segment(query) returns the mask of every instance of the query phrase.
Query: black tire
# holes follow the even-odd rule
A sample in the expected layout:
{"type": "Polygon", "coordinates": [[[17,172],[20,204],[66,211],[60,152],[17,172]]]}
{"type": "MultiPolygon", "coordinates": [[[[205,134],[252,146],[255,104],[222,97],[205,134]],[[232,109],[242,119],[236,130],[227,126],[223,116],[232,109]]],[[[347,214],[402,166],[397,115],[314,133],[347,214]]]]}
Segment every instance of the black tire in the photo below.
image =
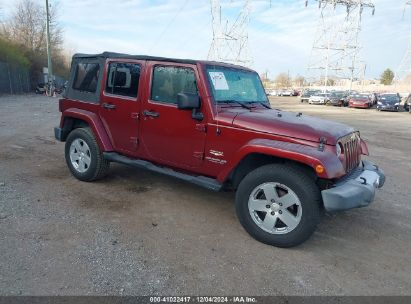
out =
{"type": "Polygon", "coordinates": [[[241,182],[236,193],[236,211],[240,222],[246,231],[255,239],[266,244],[278,247],[291,247],[296,246],[304,242],[313,234],[320,219],[320,208],[322,201],[320,191],[315,182],[313,176],[311,176],[303,169],[293,165],[273,164],[269,164],[258,168],[248,174],[241,182]],[[302,212],[299,224],[292,231],[282,234],[276,234],[270,233],[262,229],[254,222],[248,209],[248,201],[253,189],[267,182],[277,182],[290,188],[297,196],[300,201],[302,212]]]}
{"type": "Polygon", "coordinates": [[[109,170],[110,162],[104,159],[102,152],[99,147],[96,140],[94,135],[90,129],[91,128],[77,128],[71,131],[66,140],[65,149],[65,157],[67,165],[74,176],[79,180],[89,182],[97,180],[102,178],[106,176],[109,170]],[[70,150],[71,144],[77,139],[83,140],[88,146],[90,151],[90,155],[91,161],[88,167],[85,172],[79,172],[73,165],[70,159],[70,150]]]}

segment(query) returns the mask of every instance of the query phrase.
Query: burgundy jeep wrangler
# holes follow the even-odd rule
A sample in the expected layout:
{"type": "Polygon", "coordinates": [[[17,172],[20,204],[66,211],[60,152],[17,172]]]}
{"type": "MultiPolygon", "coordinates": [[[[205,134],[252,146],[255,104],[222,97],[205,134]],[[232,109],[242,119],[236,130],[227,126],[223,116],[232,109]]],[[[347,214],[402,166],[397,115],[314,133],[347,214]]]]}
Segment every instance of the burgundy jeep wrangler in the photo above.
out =
{"type": "Polygon", "coordinates": [[[369,161],[361,160],[361,155],[368,155],[368,150],[358,131],[346,125],[312,117],[271,108],[258,74],[254,71],[243,67],[217,62],[137,56],[110,53],[96,55],[76,54],[73,58],[69,84],[59,104],[62,115],[60,125],[55,131],[55,137],[65,143],[65,156],[68,167],[75,177],[83,181],[93,181],[104,177],[108,172],[110,162],[117,162],[162,173],[215,191],[224,190],[236,190],[236,212],[241,223],[247,232],[257,240],[274,246],[289,247],[302,243],[313,233],[319,221],[321,210],[332,212],[367,206],[373,201],[376,189],[383,186],[385,179],[383,171],[369,161]]]}

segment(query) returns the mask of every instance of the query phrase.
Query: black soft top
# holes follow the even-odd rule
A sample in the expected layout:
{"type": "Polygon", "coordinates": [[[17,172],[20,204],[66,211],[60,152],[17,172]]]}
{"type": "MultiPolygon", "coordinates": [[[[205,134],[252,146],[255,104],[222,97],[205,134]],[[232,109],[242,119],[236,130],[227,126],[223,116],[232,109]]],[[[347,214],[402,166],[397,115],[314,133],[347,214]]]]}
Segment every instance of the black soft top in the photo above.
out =
{"type": "Polygon", "coordinates": [[[188,59],[180,59],[172,58],[160,57],[144,55],[134,55],[126,54],[111,52],[102,52],[104,53],[96,54],[81,54],[81,53],[73,55],[73,59],[78,58],[102,58],[106,59],[111,58],[129,59],[144,60],[161,61],[168,62],[174,62],[188,64],[196,64],[202,61],[198,60],[188,59]]]}
{"type": "Polygon", "coordinates": [[[199,63],[211,65],[220,65],[252,71],[248,68],[226,63],[201,60],[168,58],[143,55],[134,55],[109,52],[104,52],[100,54],[81,54],[81,53],[73,55],[70,76],[68,85],[63,95],[64,98],[86,101],[96,103],[100,102],[100,92],[102,84],[103,75],[102,71],[106,60],[111,58],[118,59],[126,59],[145,60],[163,62],[167,62],[187,64],[195,64],[199,63]],[[73,84],[76,80],[76,69],[79,63],[86,63],[97,64],[99,69],[96,90],[93,92],[87,92],[78,90],[73,88],[73,84]]]}

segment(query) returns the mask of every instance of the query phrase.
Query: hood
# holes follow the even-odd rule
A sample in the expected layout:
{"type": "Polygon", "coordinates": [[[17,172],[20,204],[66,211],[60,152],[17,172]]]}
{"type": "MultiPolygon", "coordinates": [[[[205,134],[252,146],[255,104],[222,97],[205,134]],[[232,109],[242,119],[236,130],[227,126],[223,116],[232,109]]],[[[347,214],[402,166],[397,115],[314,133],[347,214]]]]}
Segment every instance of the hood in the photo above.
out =
{"type": "Polygon", "coordinates": [[[233,120],[232,125],[239,128],[251,129],[256,131],[301,139],[319,143],[321,137],[326,138],[328,144],[335,145],[338,139],[355,131],[352,127],[339,123],[305,115],[298,115],[295,113],[271,109],[263,109],[265,110],[239,111],[233,120]]]}

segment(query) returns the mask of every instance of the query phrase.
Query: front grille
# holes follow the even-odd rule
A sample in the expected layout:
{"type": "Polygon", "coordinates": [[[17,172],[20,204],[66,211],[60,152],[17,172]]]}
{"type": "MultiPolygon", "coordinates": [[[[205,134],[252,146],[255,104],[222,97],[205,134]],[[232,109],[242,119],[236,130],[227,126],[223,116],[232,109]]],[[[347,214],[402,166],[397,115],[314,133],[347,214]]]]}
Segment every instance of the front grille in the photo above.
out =
{"type": "Polygon", "coordinates": [[[359,133],[355,132],[344,137],[340,140],[343,149],[342,153],[344,153],[345,165],[345,169],[347,173],[349,172],[358,166],[360,162],[361,158],[361,150],[359,133]]]}

